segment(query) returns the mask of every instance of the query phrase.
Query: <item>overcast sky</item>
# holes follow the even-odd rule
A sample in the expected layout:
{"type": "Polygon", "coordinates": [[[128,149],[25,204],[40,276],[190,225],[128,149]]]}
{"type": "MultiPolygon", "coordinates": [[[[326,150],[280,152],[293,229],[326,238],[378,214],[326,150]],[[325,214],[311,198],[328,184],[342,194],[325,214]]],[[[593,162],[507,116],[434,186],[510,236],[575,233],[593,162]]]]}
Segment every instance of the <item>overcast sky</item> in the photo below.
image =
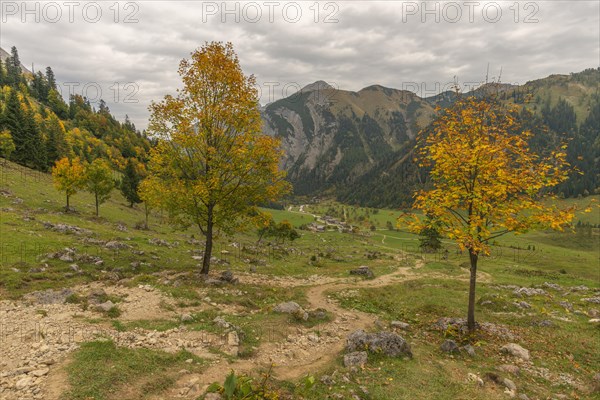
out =
{"type": "Polygon", "coordinates": [[[256,75],[264,104],[293,93],[301,87],[318,80],[324,80],[341,89],[356,90],[374,84],[415,91],[422,96],[431,96],[443,90],[455,77],[467,85],[484,80],[489,62],[489,80],[497,79],[502,68],[501,82],[520,84],[556,73],[565,74],[600,65],[600,2],[596,0],[496,2],[482,1],[431,2],[411,1],[259,1],[249,2],[173,1],[91,2],[79,1],[29,2],[0,0],[0,46],[9,52],[12,45],[17,46],[22,62],[29,67],[34,63],[35,70],[51,66],[66,98],[70,91],[86,95],[92,100],[102,97],[119,120],[128,114],[139,129],[147,127],[148,103],[176,90],[180,82],[177,71],[179,61],[206,41],[232,41],[246,73],[256,75]]]}

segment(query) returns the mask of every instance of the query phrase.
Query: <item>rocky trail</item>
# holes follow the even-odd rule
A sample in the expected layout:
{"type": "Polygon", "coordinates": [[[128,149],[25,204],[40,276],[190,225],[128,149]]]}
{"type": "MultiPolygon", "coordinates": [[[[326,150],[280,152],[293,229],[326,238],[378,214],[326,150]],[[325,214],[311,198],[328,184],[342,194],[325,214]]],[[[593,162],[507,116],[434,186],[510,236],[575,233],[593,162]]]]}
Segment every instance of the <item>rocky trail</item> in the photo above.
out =
{"type": "MultiPolygon", "coordinates": [[[[414,267],[400,267],[390,274],[380,276],[372,280],[359,280],[346,278],[337,280],[330,279],[326,282],[312,286],[307,289],[306,295],[311,309],[324,309],[336,316],[334,321],[319,326],[320,336],[308,334],[302,329],[288,336],[286,341],[282,343],[274,342],[265,342],[258,348],[256,357],[250,360],[239,360],[229,364],[224,360],[213,365],[200,375],[192,378],[193,382],[204,388],[215,381],[222,382],[227,374],[233,369],[238,373],[246,373],[255,372],[257,368],[268,369],[272,364],[272,373],[275,378],[282,380],[294,380],[315,372],[327,365],[341,353],[346,344],[346,337],[349,333],[359,329],[367,329],[373,325],[377,319],[374,315],[354,310],[349,311],[339,306],[327,293],[350,289],[358,289],[368,287],[380,287],[415,278],[414,270],[425,265],[421,260],[417,260],[414,267]]],[[[190,378],[186,377],[181,379],[181,384],[190,378]]]]}
{"type": "MultiPolygon", "coordinates": [[[[272,366],[273,377],[283,380],[294,380],[315,372],[331,363],[343,350],[349,333],[359,329],[369,330],[377,319],[375,315],[341,308],[327,293],[352,289],[375,288],[422,277],[445,277],[435,272],[415,272],[424,266],[424,261],[417,259],[414,265],[406,266],[406,255],[399,254],[394,261],[399,265],[393,272],[370,280],[355,277],[304,279],[281,277],[266,277],[255,274],[242,274],[238,277],[243,284],[272,285],[284,287],[305,287],[309,310],[324,309],[336,318],[318,325],[319,336],[313,333],[314,329],[290,325],[286,336],[262,340],[250,359],[225,357],[210,351],[211,344],[220,343],[223,353],[237,354],[238,338],[223,337],[202,331],[188,330],[185,325],[160,332],[138,328],[120,332],[108,323],[93,323],[100,316],[94,309],[93,295],[111,296],[123,299],[118,305],[122,312],[119,321],[151,320],[156,319],[175,320],[181,317],[175,309],[174,299],[147,284],[136,287],[108,286],[97,283],[60,291],[38,292],[27,296],[21,301],[0,301],[0,368],[0,399],[58,399],[68,385],[63,367],[69,363],[69,354],[79,348],[80,343],[103,338],[113,340],[117,345],[132,348],[150,348],[171,352],[184,348],[209,361],[209,366],[200,374],[183,371],[168,398],[197,398],[210,383],[221,382],[232,369],[239,373],[249,373],[272,366]],[[65,303],[65,298],[74,293],[87,293],[92,305],[84,312],[78,304],[65,303]]],[[[235,313],[235,309],[225,305],[217,305],[225,320],[229,312],[235,313]]],[[[195,312],[211,306],[203,303],[195,312]]],[[[483,281],[489,278],[482,273],[483,281]]]]}

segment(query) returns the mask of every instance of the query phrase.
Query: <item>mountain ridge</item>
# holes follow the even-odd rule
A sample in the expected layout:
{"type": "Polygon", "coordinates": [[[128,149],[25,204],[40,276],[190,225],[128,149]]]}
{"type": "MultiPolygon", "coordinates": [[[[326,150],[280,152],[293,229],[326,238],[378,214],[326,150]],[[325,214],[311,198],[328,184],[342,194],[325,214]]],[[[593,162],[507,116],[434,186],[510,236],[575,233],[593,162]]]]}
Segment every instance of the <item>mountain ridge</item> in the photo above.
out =
{"type": "MultiPolygon", "coordinates": [[[[410,91],[385,87],[375,83],[356,91],[333,88],[324,81],[318,80],[296,94],[276,101],[262,108],[263,133],[281,138],[284,156],[280,165],[285,169],[297,195],[332,195],[340,199],[364,205],[368,195],[387,199],[372,206],[398,206],[410,201],[408,194],[423,177],[407,156],[414,147],[414,140],[418,132],[429,127],[434,117],[436,107],[447,108],[456,100],[457,94],[449,91],[423,98],[410,91]],[[392,195],[381,195],[380,190],[389,191],[390,186],[399,192],[396,201],[392,195]],[[369,191],[359,199],[352,195],[362,192],[364,187],[370,187],[369,191]]],[[[555,74],[519,85],[500,83],[487,83],[463,95],[482,96],[495,95],[503,102],[515,104],[532,112],[540,126],[551,120],[554,107],[571,107],[576,116],[574,126],[569,129],[576,144],[580,138],[574,132],[583,124],[600,97],[594,83],[600,80],[600,69],[589,69],[570,75],[555,74]]],[[[554,143],[562,133],[560,123],[553,121],[553,130],[546,139],[538,137],[538,142],[554,143]]],[[[588,192],[597,188],[597,178],[585,187],[588,192]]],[[[595,143],[593,134],[586,139],[589,145],[595,143]]],[[[567,195],[583,194],[582,190],[567,195]]]]}

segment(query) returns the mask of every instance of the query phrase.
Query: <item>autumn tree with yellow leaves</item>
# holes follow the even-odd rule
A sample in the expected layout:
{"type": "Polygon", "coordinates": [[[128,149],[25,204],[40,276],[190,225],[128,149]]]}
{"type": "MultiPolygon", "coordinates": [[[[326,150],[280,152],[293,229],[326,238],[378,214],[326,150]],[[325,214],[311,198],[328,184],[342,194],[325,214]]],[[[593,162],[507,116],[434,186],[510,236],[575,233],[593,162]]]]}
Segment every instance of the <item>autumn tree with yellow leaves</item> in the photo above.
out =
{"type": "Polygon", "coordinates": [[[445,236],[457,242],[461,249],[468,251],[470,262],[470,282],[467,324],[470,332],[475,330],[475,318],[474,311],[477,267],[479,256],[490,254],[490,241],[510,232],[523,233],[533,228],[562,230],[573,218],[572,208],[562,209],[545,200],[549,195],[548,189],[567,179],[565,145],[545,158],[530,152],[528,142],[532,134],[520,126],[516,107],[500,105],[495,99],[486,98],[462,97],[450,108],[444,110],[434,123],[432,131],[419,133],[418,155],[420,166],[430,168],[432,189],[415,192],[414,208],[431,218],[421,219],[414,217],[409,222],[410,229],[417,233],[434,226],[445,236]]]}
{"type": "Polygon", "coordinates": [[[281,154],[278,140],[262,134],[257,91],[254,76],[245,76],[231,43],[210,42],[191,54],[191,58],[180,63],[179,71],[184,87],[174,96],[167,95],[161,102],[150,104],[151,115],[148,131],[159,140],[157,146],[151,151],[147,182],[141,186],[142,198],[155,196],[145,196],[144,190],[161,194],[160,206],[167,211],[172,222],[183,227],[197,226],[206,239],[201,273],[208,275],[214,235],[220,232],[229,233],[241,227],[250,219],[258,215],[256,208],[259,204],[274,200],[289,191],[289,185],[283,180],[284,174],[278,167],[281,154]]]}
{"type": "Polygon", "coordinates": [[[112,175],[112,170],[108,162],[103,159],[96,159],[91,163],[86,165],[84,176],[84,184],[85,190],[92,194],[95,200],[95,212],[96,216],[99,216],[99,205],[103,203],[110,198],[110,194],[115,186],[115,182],[112,175]]]}
{"type": "Polygon", "coordinates": [[[66,205],[65,210],[70,211],[70,197],[76,194],[79,190],[83,188],[85,177],[85,168],[78,158],[71,159],[64,157],[56,162],[54,167],[52,169],[53,182],[56,189],[61,192],[65,192],[66,198],[66,205]]]}

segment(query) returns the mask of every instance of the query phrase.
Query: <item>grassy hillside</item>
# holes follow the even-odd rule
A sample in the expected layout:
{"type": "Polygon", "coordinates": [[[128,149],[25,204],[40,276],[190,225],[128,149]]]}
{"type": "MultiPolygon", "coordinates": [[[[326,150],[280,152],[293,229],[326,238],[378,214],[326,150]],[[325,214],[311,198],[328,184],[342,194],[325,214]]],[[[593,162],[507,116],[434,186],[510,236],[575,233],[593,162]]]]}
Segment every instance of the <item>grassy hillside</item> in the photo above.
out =
{"type": "MultiPolygon", "coordinates": [[[[359,234],[302,231],[301,239],[281,245],[258,244],[253,230],[217,240],[214,276],[229,268],[242,279],[236,286],[213,287],[198,280],[197,273],[202,240],[194,230],[176,231],[157,214],[151,215],[149,231],[134,228],[144,215],[139,208],[129,208],[118,192],[100,208],[100,218],[93,217],[93,200],[87,193],[78,193],[71,200],[78,213],[63,214],[64,198],[52,187],[51,177],[7,162],[0,172],[0,299],[19,300],[24,293],[47,288],[72,287],[79,292],[81,283],[92,283],[121,293],[148,293],[137,285],[148,285],[160,297],[160,313],[148,318],[143,309],[127,316],[95,314],[92,319],[87,311],[77,312],[78,322],[100,327],[106,332],[151,335],[190,331],[216,335],[226,332],[210,321],[220,315],[243,331],[239,356],[225,355],[220,348],[210,348],[213,362],[183,351],[171,355],[141,348],[133,350],[103,342],[93,342],[77,349],[68,363],[52,366],[52,372],[65,368],[69,384],[64,382],[64,399],[142,399],[150,388],[154,396],[170,399],[190,375],[174,371],[191,370],[193,374],[222,377],[231,369],[251,367],[250,374],[261,371],[266,356],[283,357],[278,349],[297,354],[281,366],[270,385],[285,399],[351,398],[353,393],[364,399],[507,399],[502,383],[494,383],[494,376],[511,379],[528,398],[553,398],[560,393],[576,398],[592,398],[593,375],[600,364],[597,348],[598,326],[587,321],[598,306],[584,299],[599,296],[598,228],[587,232],[536,232],[503,238],[494,246],[491,256],[480,260],[477,318],[492,327],[471,337],[450,329],[441,331],[433,326],[441,317],[465,317],[468,289],[467,255],[461,254],[451,242],[443,242],[448,253],[427,254],[419,252],[417,236],[386,227],[400,214],[397,210],[355,208],[331,202],[271,211],[276,221],[289,220],[295,227],[315,221],[314,215],[338,213],[362,228],[359,234]],[[389,329],[391,320],[408,321],[410,329],[398,332],[412,345],[414,360],[371,355],[365,368],[351,371],[343,366],[343,351],[328,361],[307,361],[302,354],[327,352],[326,340],[343,341],[350,331],[341,329],[356,318],[369,322],[367,330],[389,329]],[[301,322],[271,311],[276,304],[292,300],[309,309],[317,302],[327,310],[326,320],[301,322]],[[499,351],[506,342],[517,342],[531,351],[532,361],[521,363],[517,376],[502,371],[500,366],[516,362],[499,351]],[[446,338],[475,345],[476,356],[444,354],[438,347],[446,338]],[[349,269],[367,264],[378,278],[388,281],[373,286],[359,278],[347,280],[349,269]],[[66,247],[74,249],[74,262],[49,257],[48,253],[63,252],[66,247]],[[519,287],[543,289],[543,293],[519,298],[513,290],[519,287]],[[86,229],[78,234],[61,231],[60,224],[86,229]],[[306,389],[303,373],[316,377],[316,386],[306,389]],[[322,340],[301,348],[300,344],[309,334],[322,340]],[[98,379],[95,369],[99,362],[111,365],[98,379]],[[470,378],[469,372],[486,381],[482,387],[470,378]],[[189,313],[193,321],[182,324],[180,314],[189,313]],[[292,378],[284,371],[306,371],[292,378]],[[268,325],[269,336],[255,334],[268,325]],[[526,309],[516,305],[524,300],[530,306],[526,309]],[[210,368],[215,359],[224,362],[210,368]],[[148,382],[150,372],[156,383],[148,382]],[[47,223],[58,224],[53,230],[47,223]]],[[[578,214],[577,219],[594,224],[600,223],[597,207],[593,213],[578,214]]],[[[565,201],[584,205],[591,198],[565,201]]],[[[38,305],[35,313],[53,312],[38,305]]],[[[184,398],[200,399],[200,393],[184,398]]]]}

